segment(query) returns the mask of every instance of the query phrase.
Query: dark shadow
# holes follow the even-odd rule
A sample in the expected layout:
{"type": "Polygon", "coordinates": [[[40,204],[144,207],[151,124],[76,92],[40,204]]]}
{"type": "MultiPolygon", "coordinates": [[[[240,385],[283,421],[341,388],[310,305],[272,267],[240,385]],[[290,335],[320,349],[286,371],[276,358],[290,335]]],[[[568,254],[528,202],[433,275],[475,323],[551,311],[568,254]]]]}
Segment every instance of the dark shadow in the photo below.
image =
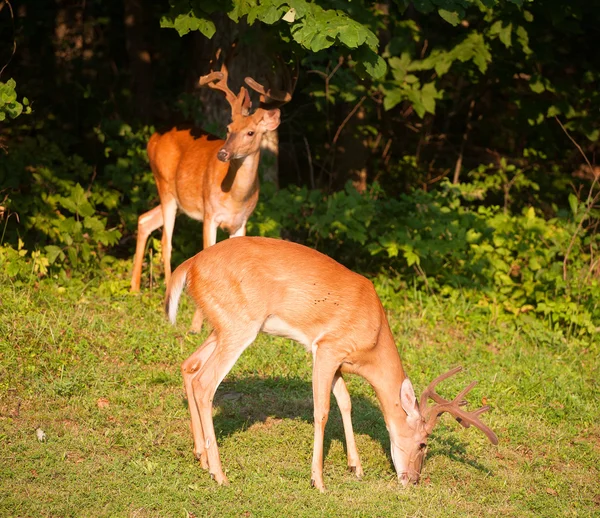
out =
{"type": "Polygon", "coordinates": [[[461,462],[489,475],[494,474],[489,468],[470,458],[464,443],[451,436],[440,437],[440,433],[435,433],[430,437],[427,456],[425,462],[429,459],[439,456],[446,456],[457,462],[461,462]]]}
{"type": "MultiPolygon", "coordinates": [[[[301,419],[313,425],[313,404],[311,383],[297,378],[267,378],[247,377],[233,381],[225,381],[219,386],[213,403],[215,408],[219,408],[220,412],[214,419],[218,442],[256,423],[265,423],[268,418],[283,419],[301,419]]],[[[380,443],[391,467],[390,442],[389,437],[380,408],[365,397],[351,394],[352,400],[352,420],[355,434],[366,435],[380,443]]],[[[446,455],[455,461],[463,463],[489,474],[489,470],[469,457],[465,444],[453,438],[441,438],[435,433],[429,443],[429,458],[439,455],[446,455]]],[[[328,454],[332,440],[339,440],[346,450],[342,419],[333,394],[332,393],[329,417],[326,428],[324,442],[324,458],[328,454]]],[[[187,407],[187,399],[183,402],[187,407]]]]}

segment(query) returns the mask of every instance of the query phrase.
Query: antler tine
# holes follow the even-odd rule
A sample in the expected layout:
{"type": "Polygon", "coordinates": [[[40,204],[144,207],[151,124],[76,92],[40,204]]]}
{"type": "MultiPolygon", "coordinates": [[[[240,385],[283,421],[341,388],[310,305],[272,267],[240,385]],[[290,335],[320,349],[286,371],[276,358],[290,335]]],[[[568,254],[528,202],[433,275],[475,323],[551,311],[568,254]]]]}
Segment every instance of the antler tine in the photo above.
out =
{"type": "Polygon", "coordinates": [[[221,48],[218,49],[215,56],[215,59],[210,62],[211,71],[210,73],[199,78],[199,86],[208,86],[213,89],[219,90],[225,93],[226,98],[234,111],[236,110],[236,101],[238,96],[227,86],[228,76],[228,66],[230,61],[233,56],[237,42],[234,42],[228,54],[222,63],[221,70],[217,72],[212,70],[213,63],[219,59],[221,52],[221,48]]]}
{"type": "Polygon", "coordinates": [[[445,412],[451,413],[463,427],[468,428],[472,425],[481,430],[488,438],[492,444],[498,444],[498,439],[495,433],[479,419],[479,416],[491,408],[487,405],[472,411],[467,411],[460,408],[466,405],[466,401],[464,398],[473,388],[477,383],[477,381],[473,381],[466,387],[451,401],[446,400],[437,394],[434,389],[439,382],[462,370],[462,367],[456,367],[432,381],[423,394],[421,398],[421,405],[425,410],[421,412],[427,421],[427,429],[429,434],[434,427],[439,416],[445,412]],[[432,398],[436,404],[426,409],[427,399],[432,398]]]}
{"type": "Polygon", "coordinates": [[[246,77],[245,81],[248,86],[260,94],[260,107],[264,109],[271,109],[279,107],[288,102],[292,99],[292,95],[296,85],[298,77],[298,65],[297,62],[293,81],[288,68],[284,66],[281,67],[283,75],[284,87],[282,90],[276,90],[272,88],[267,89],[251,77],[246,77]]]}
{"type": "Polygon", "coordinates": [[[462,366],[458,366],[439,376],[432,381],[421,395],[420,404],[421,411],[423,412],[429,407],[427,402],[429,398],[433,399],[436,403],[441,404],[450,403],[444,399],[435,392],[435,387],[442,381],[450,377],[459,372],[463,369],[462,366]]]}

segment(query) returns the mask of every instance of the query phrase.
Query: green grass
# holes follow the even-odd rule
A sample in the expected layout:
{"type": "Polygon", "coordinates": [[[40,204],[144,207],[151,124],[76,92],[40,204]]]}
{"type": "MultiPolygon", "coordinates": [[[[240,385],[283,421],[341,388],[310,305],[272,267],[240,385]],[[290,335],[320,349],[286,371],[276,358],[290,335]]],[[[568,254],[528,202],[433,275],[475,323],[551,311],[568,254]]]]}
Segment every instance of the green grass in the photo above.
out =
{"type": "Polygon", "coordinates": [[[0,279],[0,516],[424,516],[591,516],[600,514],[600,414],[598,348],[565,341],[536,325],[493,325],[461,304],[425,299],[411,303],[398,296],[384,299],[404,364],[418,392],[439,373],[461,363],[466,370],[439,388],[450,397],[472,379],[481,381],[469,396],[472,408],[486,400],[493,410],[483,416],[500,438],[496,448],[477,429],[464,430],[446,415],[432,436],[421,485],[404,490],[398,485],[389,456],[388,435],[371,388],[360,378],[348,378],[358,445],[366,475],[360,482],[347,471],[341,421],[334,400],[325,438],[325,495],[309,487],[312,446],[312,414],[310,359],[301,346],[285,340],[262,336],[242,357],[217,392],[214,415],[223,464],[232,485],[218,488],[193,458],[189,419],[179,368],[181,362],[205,337],[186,334],[192,311],[185,300],[177,327],[171,327],[161,313],[161,292],[130,296],[120,289],[127,281],[116,281],[115,295],[104,294],[110,290],[76,284],[60,289],[49,284],[16,286],[6,279],[0,279]],[[35,429],[43,429],[48,440],[39,443],[35,429]]]}

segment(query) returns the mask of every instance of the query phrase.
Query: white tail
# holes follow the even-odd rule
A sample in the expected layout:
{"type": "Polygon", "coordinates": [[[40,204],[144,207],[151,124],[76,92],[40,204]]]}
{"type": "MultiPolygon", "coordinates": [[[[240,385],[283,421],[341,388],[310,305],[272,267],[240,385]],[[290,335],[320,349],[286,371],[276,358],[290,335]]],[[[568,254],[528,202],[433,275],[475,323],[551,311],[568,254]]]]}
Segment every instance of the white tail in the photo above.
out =
{"type": "Polygon", "coordinates": [[[441,412],[450,412],[464,426],[474,425],[485,433],[493,444],[497,443],[496,435],[478,418],[488,407],[469,412],[459,407],[467,403],[462,399],[475,383],[463,390],[452,402],[441,398],[434,390],[436,384],[459,370],[454,369],[434,380],[424,393],[419,407],[411,382],[406,376],[382,306],[371,282],[315,250],[285,241],[252,236],[224,241],[201,252],[175,270],[167,294],[167,306],[170,319],[174,320],[179,296],[186,278],[188,291],[197,306],[197,314],[204,315],[214,329],[202,346],[181,365],[190,410],[195,455],[219,484],[228,483],[220,462],[212,418],[212,400],[218,386],[242,353],[255,339],[260,331],[293,339],[304,345],[313,357],[314,441],[312,468],[312,484],[323,491],[323,437],[329,411],[330,391],[334,393],[341,411],[347,445],[348,466],[360,477],[363,473],[352,430],[350,397],[341,373],[362,375],[375,389],[390,436],[393,463],[403,486],[419,480],[428,437],[441,412]],[[427,409],[428,398],[436,403],[427,409]]]}
{"type": "Polygon", "coordinates": [[[276,129],[280,122],[279,106],[289,101],[295,84],[287,70],[283,68],[285,85],[282,91],[267,89],[251,78],[246,78],[246,84],[260,94],[260,107],[250,114],[251,104],[247,90],[243,86],[237,95],[227,86],[228,74],[226,59],[219,72],[213,71],[199,80],[200,84],[223,92],[231,107],[232,121],[228,128],[228,135],[225,141],[199,130],[174,128],[164,134],[154,133],[148,142],[147,151],[160,199],[160,205],[138,217],[138,232],[131,284],[131,291],[139,291],[145,247],[149,234],[163,226],[162,251],[166,283],[171,273],[172,236],[177,211],[181,210],[190,217],[203,222],[203,248],[216,243],[217,228],[229,231],[231,237],[245,235],[246,224],[256,205],[259,193],[258,169],[261,139],[265,133],[276,129]]]}
{"type": "Polygon", "coordinates": [[[178,309],[180,297],[186,283],[188,271],[191,264],[191,258],[180,265],[173,274],[168,285],[165,300],[165,312],[173,326],[176,322],[176,317],[178,309]]]}

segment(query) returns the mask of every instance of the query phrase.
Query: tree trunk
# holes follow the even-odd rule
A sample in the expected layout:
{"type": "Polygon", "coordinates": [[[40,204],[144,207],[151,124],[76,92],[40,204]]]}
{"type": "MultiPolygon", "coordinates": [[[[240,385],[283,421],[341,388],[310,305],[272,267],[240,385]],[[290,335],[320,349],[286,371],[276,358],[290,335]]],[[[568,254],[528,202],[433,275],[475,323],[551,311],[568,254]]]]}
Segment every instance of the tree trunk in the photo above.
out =
{"type": "MultiPolygon", "coordinates": [[[[215,19],[217,30],[213,38],[209,40],[199,33],[194,36],[194,63],[200,64],[191,80],[196,86],[200,75],[208,74],[210,67],[210,61],[214,59],[217,49],[221,48],[221,58],[218,63],[213,63],[213,69],[219,70],[223,59],[230,52],[232,43],[236,40],[243,41],[237,45],[235,56],[228,67],[229,75],[228,85],[236,94],[244,84],[244,77],[251,76],[260,83],[264,83],[270,69],[271,61],[274,57],[267,49],[260,31],[243,23],[236,24],[223,14],[215,19]],[[249,30],[253,31],[253,38],[246,35],[249,30]]],[[[222,94],[209,88],[201,88],[198,93],[202,104],[204,126],[209,129],[216,126],[220,132],[231,122],[231,108],[222,94]]],[[[260,171],[264,181],[274,182],[278,187],[278,166],[279,144],[278,132],[276,130],[266,134],[261,143],[261,152],[260,171]]],[[[253,108],[258,107],[259,101],[257,93],[249,89],[253,108]]]]}
{"type": "Polygon", "coordinates": [[[144,35],[144,8],[141,0],[124,0],[124,18],[126,45],[130,65],[131,81],[131,90],[133,94],[133,104],[136,115],[143,120],[148,120],[152,86],[151,56],[144,35]]]}

